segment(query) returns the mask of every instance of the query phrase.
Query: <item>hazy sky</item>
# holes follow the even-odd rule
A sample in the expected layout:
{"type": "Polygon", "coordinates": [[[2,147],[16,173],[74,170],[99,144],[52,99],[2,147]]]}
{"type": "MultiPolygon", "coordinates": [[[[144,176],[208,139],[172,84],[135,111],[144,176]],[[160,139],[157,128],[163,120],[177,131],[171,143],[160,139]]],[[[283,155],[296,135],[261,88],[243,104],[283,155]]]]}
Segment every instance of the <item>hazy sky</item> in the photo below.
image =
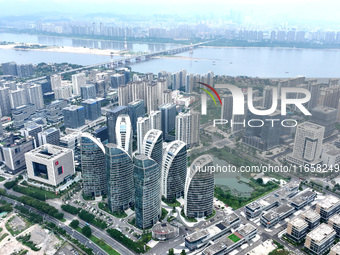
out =
{"type": "Polygon", "coordinates": [[[289,20],[293,19],[301,21],[320,21],[340,23],[340,1],[321,0],[203,0],[170,0],[166,1],[154,0],[142,0],[140,1],[130,0],[121,1],[113,0],[17,0],[0,0],[0,16],[17,15],[30,15],[56,12],[80,14],[97,13],[130,14],[157,14],[204,15],[208,17],[221,16],[229,13],[230,9],[238,11],[242,11],[247,15],[253,16],[257,19],[265,19],[289,20]]]}

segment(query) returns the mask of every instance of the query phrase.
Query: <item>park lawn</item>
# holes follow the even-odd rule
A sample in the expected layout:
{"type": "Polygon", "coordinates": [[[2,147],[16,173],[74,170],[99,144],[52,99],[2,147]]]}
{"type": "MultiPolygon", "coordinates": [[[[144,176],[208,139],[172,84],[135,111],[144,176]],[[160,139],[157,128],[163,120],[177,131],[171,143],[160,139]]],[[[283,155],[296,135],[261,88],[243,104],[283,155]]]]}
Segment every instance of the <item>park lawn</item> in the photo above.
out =
{"type": "Polygon", "coordinates": [[[234,234],[232,234],[229,236],[227,237],[235,243],[239,241],[241,239],[234,234]]]}
{"type": "Polygon", "coordinates": [[[103,241],[104,240],[99,239],[93,235],[91,235],[90,240],[96,244],[100,247],[110,255],[120,255],[120,253],[119,253],[110,246],[103,241]]]}

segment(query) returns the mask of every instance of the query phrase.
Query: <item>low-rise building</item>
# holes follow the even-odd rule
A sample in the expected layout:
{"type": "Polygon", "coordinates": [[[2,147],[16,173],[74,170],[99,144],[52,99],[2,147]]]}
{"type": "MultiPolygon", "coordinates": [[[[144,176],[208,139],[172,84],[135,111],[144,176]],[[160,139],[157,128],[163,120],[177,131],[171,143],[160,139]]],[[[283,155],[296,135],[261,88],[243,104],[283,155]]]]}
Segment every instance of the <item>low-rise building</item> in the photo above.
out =
{"type": "Polygon", "coordinates": [[[317,212],[312,209],[308,209],[300,214],[299,216],[303,219],[308,223],[308,231],[312,230],[320,224],[320,219],[321,219],[320,215],[317,212]]]}
{"type": "Polygon", "coordinates": [[[328,225],[330,225],[336,232],[337,237],[339,238],[340,236],[340,215],[338,214],[336,214],[332,216],[328,221],[328,225]]]}
{"type": "Polygon", "coordinates": [[[323,223],[312,231],[307,234],[304,246],[310,253],[315,254],[324,254],[333,244],[336,236],[336,232],[328,225],[324,223],[323,223]]]}
{"type": "Polygon", "coordinates": [[[332,247],[331,248],[329,255],[340,255],[340,242],[337,243],[337,244],[332,247]]]}
{"type": "Polygon", "coordinates": [[[306,221],[299,217],[296,217],[289,221],[287,225],[286,235],[293,240],[297,242],[301,242],[306,236],[308,228],[308,224],[306,221]]]}
{"type": "Polygon", "coordinates": [[[270,209],[278,205],[279,204],[278,199],[276,196],[269,196],[267,197],[253,202],[245,206],[245,213],[248,218],[254,218],[260,215],[262,211],[265,211],[270,209]]]}
{"type": "Polygon", "coordinates": [[[26,163],[27,171],[28,178],[45,184],[53,186],[57,186],[75,173],[74,158],[73,152],[72,150],[49,144],[45,144],[25,154],[26,163]]]}
{"type": "Polygon", "coordinates": [[[236,231],[232,233],[229,235],[224,236],[218,239],[210,246],[203,250],[202,255],[206,255],[229,254],[231,251],[239,247],[243,244],[247,242],[255,237],[257,233],[257,229],[253,226],[251,224],[247,223],[246,225],[242,226],[236,231]]]}
{"type": "Polygon", "coordinates": [[[229,232],[232,228],[235,228],[239,226],[240,222],[240,219],[234,212],[226,217],[226,219],[219,222],[206,228],[205,229],[204,225],[197,231],[185,237],[185,246],[190,250],[194,250],[201,247],[210,241],[213,241],[229,232]]]}
{"type": "Polygon", "coordinates": [[[316,212],[320,214],[321,218],[326,221],[328,221],[329,218],[340,211],[340,199],[334,196],[330,195],[327,195],[323,200],[319,201],[316,205],[316,212]]]}
{"type": "Polygon", "coordinates": [[[167,223],[160,223],[153,226],[152,231],[152,237],[157,240],[163,241],[171,239],[177,237],[179,234],[179,229],[178,227],[166,222],[167,223]]]}
{"type": "Polygon", "coordinates": [[[293,197],[290,201],[291,201],[291,205],[297,210],[299,210],[301,209],[312,202],[313,201],[314,201],[316,197],[316,193],[313,192],[309,190],[307,190],[293,197]]]}
{"type": "Polygon", "coordinates": [[[288,217],[295,212],[294,207],[291,206],[287,204],[282,204],[284,205],[281,205],[276,208],[272,209],[268,212],[262,215],[260,221],[262,225],[268,228],[270,228],[275,225],[282,220],[288,217]]]}

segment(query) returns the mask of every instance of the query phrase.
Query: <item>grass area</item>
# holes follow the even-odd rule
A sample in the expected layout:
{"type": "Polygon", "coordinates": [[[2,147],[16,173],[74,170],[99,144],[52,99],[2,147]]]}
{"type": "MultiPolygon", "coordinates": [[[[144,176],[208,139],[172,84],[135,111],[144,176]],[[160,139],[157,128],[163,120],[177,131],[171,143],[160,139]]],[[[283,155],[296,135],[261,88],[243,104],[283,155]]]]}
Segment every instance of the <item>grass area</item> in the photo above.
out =
{"type": "Polygon", "coordinates": [[[197,219],[195,218],[190,218],[186,216],[185,217],[184,210],[183,208],[181,211],[181,216],[187,220],[187,221],[192,222],[197,222],[197,219]]]}
{"type": "Polygon", "coordinates": [[[227,237],[235,243],[239,241],[240,240],[241,240],[239,237],[234,234],[232,234],[229,236],[227,237]]]}
{"type": "Polygon", "coordinates": [[[99,210],[100,209],[112,215],[117,218],[123,218],[127,217],[127,215],[124,211],[118,212],[111,212],[109,209],[107,204],[103,202],[102,202],[98,203],[99,210]]]}
{"type": "Polygon", "coordinates": [[[166,204],[171,207],[179,207],[180,205],[180,204],[177,200],[173,201],[169,201],[164,198],[162,198],[162,201],[166,204]]]}
{"type": "Polygon", "coordinates": [[[10,234],[7,233],[5,233],[1,235],[0,238],[0,242],[10,234]]]}
{"type": "Polygon", "coordinates": [[[120,255],[120,253],[119,253],[110,246],[109,245],[105,243],[105,241],[98,238],[92,235],[90,238],[90,240],[96,244],[100,247],[106,252],[110,255],[120,255]]]}
{"type": "Polygon", "coordinates": [[[164,208],[162,206],[161,211],[161,216],[159,220],[162,221],[163,221],[166,216],[168,215],[168,211],[164,208]]]}
{"type": "MultiPolygon", "coordinates": [[[[21,186],[19,187],[23,190],[27,190],[29,192],[33,192],[41,195],[45,197],[45,199],[52,199],[61,197],[61,195],[59,192],[56,196],[55,192],[45,190],[41,188],[37,188],[29,185],[24,185],[26,186],[21,186]]],[[[29,194],[25,193],[16,190],[16,191],[27,195],[29,194]]]]}
{"type": "Polygon", "coordinates": [[[62,218],[64,219],[61,219],[61,222],[66,222],[66,219],[62,218]]]}
{"type": "Polygon", "coordinates": [[[205,217],[205,220],[207,220],[215,216],[216,215],[216,211],[214,209],[213,212],[210,216],[205,217]]]}
{"type": "Polygon", "coordinates": [[[4,181],[5,180],[7,179],[2,176],[0,176],[0,182],[4,181]]]}

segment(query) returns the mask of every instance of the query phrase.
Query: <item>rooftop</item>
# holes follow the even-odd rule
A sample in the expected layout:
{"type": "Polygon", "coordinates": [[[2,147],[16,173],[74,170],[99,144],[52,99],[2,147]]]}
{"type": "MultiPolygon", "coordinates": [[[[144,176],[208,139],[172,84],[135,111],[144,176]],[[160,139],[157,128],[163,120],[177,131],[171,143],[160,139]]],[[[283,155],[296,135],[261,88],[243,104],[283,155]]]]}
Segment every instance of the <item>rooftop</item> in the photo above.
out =
{"type": "Polygon", "coordinates": [[[336,254],[340,254],[340,242],[339,242],[331,248],[331,251],[335,252],[336,254]]]}
{"type": "Polygon", "coordinates": [[[224,236],[216,240],[214,244],[210,246],[203,251],[204,255],[212,255],[217,254],[225,249],[230,246],[234,244],[234,243],[230,238],[229,240],[228,236],[224,236]]]}
{"type": "Polygon", "coordinates": [[[299,217],[296,217],[294,218],[287,223],[290,224],[296,228],[299,229],[306,227],[308,227],[308,225],[306,221],[299,217]]]}
{"type": "Polygon", "coordinates": [[[300,216],[301,217],[309,220],[312,221],[320,219],[320,215],[315,211],[312,209],[308,209],[310,210],[306,210],[306,211],[301,213],[300,216]]]}
{"type": "Polygon", "coordinates": [[[187,236],[185,239],[190,242],[194,242],[199,240],[209,235],[209,232],[205,229],[201,229],[187,236]]]}
{"type": "Polygon", "coordinates": [[[58,157],[59,157],[68,153],[72,151],[69,149],[54,145],[49,144],[45,144],[27,153],[28,154],[34,155],[34,156],[46,159],[52,159],[58,157]]]}
{"type": "Polygon", "coordinates": [[[175,231],[176,227],[173,226],[166,222],[167,223],[160,223],[153,226],[152,231],[158,234],[165,234],[170,233],[174,231],[175,231]]]}
{"type": "Polygon", "coordinates": [[[257,229],[252,225],[248,223],[246,224],[242,227],[241,226],[237,232],[243,236],[244,237],[248,236],[251,233],[255,230],[257,229]]]}
{"type": "Polygon", "coordinates": [[[317,206],[319,206],[325,210],[329,210],[331,209],[335,206],[339,205],[340,201],[337,197],[329,195],[327,196],[322,200],[317,203],[317,206]]]}
{"type": "Polygon", "coordinates": [[[340,225],[340,214],[336,214],[330,218],[328,222],[330,222],[330,221],[337,225],[340,225]]]}
{"type": "Polygon", "coordinates": [[[307,239],[308,237],[311,238],[316,243],[320,243],[322,242],[329,237],[334,234],[335,236],[335,232],[332,227],[324,223],[323,223],[307,234],[307,239]]]}

